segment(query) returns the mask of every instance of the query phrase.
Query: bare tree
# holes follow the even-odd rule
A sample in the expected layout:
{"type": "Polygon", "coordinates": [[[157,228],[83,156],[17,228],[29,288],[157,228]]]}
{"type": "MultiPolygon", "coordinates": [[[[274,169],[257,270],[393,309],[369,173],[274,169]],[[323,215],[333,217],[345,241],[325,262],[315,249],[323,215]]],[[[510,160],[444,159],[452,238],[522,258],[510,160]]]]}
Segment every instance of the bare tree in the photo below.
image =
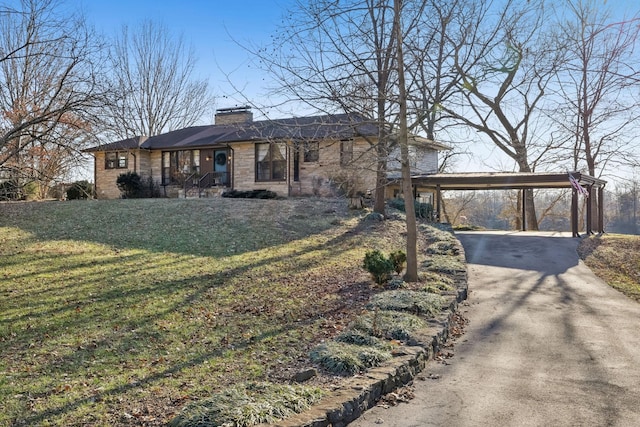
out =
{"type": "Polygon", "coordinates": [[[600,176],[608,164],[639,164],[637,139],[640,99],[637,92],[640,87],[640,58],[637,49],[640,32],[640,15],[618,22],[612,21],[610,13],[603,2],[592,0],[574,0],[567,3],[566,16],[560,18],[562,34],[561,42],[568,55],[558,75],[560,105],[553,109],[551,115],[560,130],[560,134],[569,145],[573,170],[586,169],[591,176],[600,176]]]}
{"type": "Polygon", "coordinates": [[[408,147],[407,100],[402,39],[416,29],[424,9],[424,1],[358,0],[339,1],[315,0],[308,2],[298,2],[275,39],[272,48],[254,50],[262,64],[279,82],[278,94],[286,93],[288,99],[327,113],[355,113],[377,125],[378,135],[370,140],[371,149],[375,154],[375,168],[377,179],[374,210],[382,214],[385,210],[385,187],[387,183],[387,163],[392,144],[399,144],[401,155],[402,186],[407,215],[407,268],[405,280],[417,281],[416,225],[408,147]]]}
{"type": "Polygon", "coordinates": [[[393,90],[397,77],[395,61],[396,36],[393,31],[393,6],[386,0],[352,0],[337,2],[329,0],[314,0],[308,2],[298,1],[276,36],[272,48],[254,48],[252,53],[258,57],[262,66],[278,81],[277,93],[296,103],[305,104],[314,110],[331,114],[339,112],[355,113],[370,120],[377,125],[379,134],[369,142],[377,160],[371,167],[376,171],[377,181],[374,198],[374,211],[384,214],[385,208],[384,192],[387,181],[387,160],[390,148],[390,121],[394,123],[395,94],[393,90]]]}
{"type": "Polygon", "coordinates": [[[97,104],[99,94],[97,82],[98,75],[94,61],[99,48],[92,33],[87,29],[83,17],[78,15],[63,16],[55,0],[22,0],[17,9],[0,9],[0,168],[4,170],[4,175],[20,185],[33,181],[46,185],[52,180],[59,179],[66,170],[62,165],[78,160],[90,129],[91,113],[97,104]]]}
{"type": "Polygon", "coordinates": [[[452,123],[447,115],[443,114],[442,105],[447,104],[463,90],[463,76],[458,69],[468,70],[484,59],[483,50],[464,49],[464,46],[474,42],[475,35],[483,25],[489,11],[491,2],[472,0],[426,0],[423,4],[424,9],[414,34],[404,40],[407,45],[406,53],[407,71],[410,77],[408,91],[409,113],[411,117],[410,130],[414,132],[421,132],[430,140],[442,140],[452,123]]]}
{"type": "MultiPolygon", "coordinates": [[[[512,0],[506,2],[494,22],[484,22],[484,32],[470,31],[468,35],[471,39],[466,43],[460,44],[456,56],[460,58],[469,55],[466,49],[478,50],[472,57],[485,59],[473,63],[471,67],[463,67],[460,61],[456,61],[456,68],[462,77],[462,95],[459,103],[451,102],[442,105],[442,109],[461,124],[483,134],[502,151],[512,159],[520,172],[533,172],[537,163],[555,147],[548,141],[541,141],[544,130],[534,128],[540,125],[541,106],[545,92],[555,72],[562,53],[557,47],[545,23],[545,9],[541,7],[540,2],[519,2],[512,0]]],[[[525,191],[528,228],[535,231],[538,227],[532,191],[525,191]]]]}
{"type": "Polygon", "coordinates": [[[136,136],[152,136],[165,132],[194,125],[208,113],[213,111],[213,99],[206,80],[199,80],[194,77],[196,61],[193,50],[184,43],[182,36],[174,37],[166,26],[149,21],[141,23],[136,32],[131,32],[127,26],[123,26],[121,35],[116,38],[110,53],[111,76],[109,89],[112,97],[105,107],[108,132],[115,137],[123,139],[136,136]]]}
{"type": "Polygon", "coordinates": [[[393,26],[396,34],[397,46],[395,50],[395,58],[397,63],[398,77],[399,128],[398,137],[398,142],[400,146],[401,160],[402,189],[405,207],[407,232],[406,251],[407,264],[404,279],[409,282],[418,282],[417,251],[417,230],[411,174],[409,154],[407,114],[407,94],[405,76],[403,45],[404,35],[404,30],[402,18],[403,12],[403,0],[394,0],[394,22],[393,26]]]}

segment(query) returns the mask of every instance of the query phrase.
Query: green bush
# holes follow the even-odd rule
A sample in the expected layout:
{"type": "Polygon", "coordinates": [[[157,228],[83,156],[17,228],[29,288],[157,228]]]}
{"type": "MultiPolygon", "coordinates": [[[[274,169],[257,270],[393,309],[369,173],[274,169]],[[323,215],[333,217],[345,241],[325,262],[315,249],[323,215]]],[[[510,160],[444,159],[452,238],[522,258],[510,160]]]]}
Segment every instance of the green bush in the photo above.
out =
{"type": "Polygon", "coordinates": [[[23,194],[26,200],[35,200],[39,198],[39,186],[37,182],[35,181],[30,181],[24,185],[23,188],[23,194]]]}
{"type": "Polygon", "coordinates": [[[385,257],[379,250],[375,249],[376,250],[367,251],[365,255],[363,266],[372,276],[373,280],[378,284],[381,285],[386,282],[391,278],[391,274],[394,270],[394,264],[390,259],[385,257]]]}
{"type": "Polygon", "coordinates": [[[390,253],[389,258],[393,265],[394,269],[397,274],[400,274],[404,267],[407,257],[406,259],[406,254],[403,250],[398,250],[390,253]]]}
{"type": "Polygon", "coordinates": [[[85,180],[81,180],[73,183],[66,192],[66,196],[68,200],[81,200],[90,198],[93,192],[93,185],[85,180]]]}
{"type": "Polygon", "coordinates": [[[160,187],[157,182],[153,180],[152,176],[148,176],[142,180],[142,197],[151,198],[158,198],[162,196],[162,193],[160,187]]]}
{"type": "Polygon", "coordinates": [[[117,179],[117,185],[122,194],[122,198],[138,198],[142,197],[143,193],[143,185],[141,177],[135,172],[129,171],[119,175],[117,179]]]}
{"type": "MultiPolygon", "coordinates": [[[[432,205],[428,203],[422,203],[414,200],[414,208],[416,217],[428,220],[432,220],[434,211],[432,205]]],[[[390,199],[387,203],[389,207],[405,212],[405,203],[404,199],[398,198],[393,198],[395,199],[390,199]]]]}

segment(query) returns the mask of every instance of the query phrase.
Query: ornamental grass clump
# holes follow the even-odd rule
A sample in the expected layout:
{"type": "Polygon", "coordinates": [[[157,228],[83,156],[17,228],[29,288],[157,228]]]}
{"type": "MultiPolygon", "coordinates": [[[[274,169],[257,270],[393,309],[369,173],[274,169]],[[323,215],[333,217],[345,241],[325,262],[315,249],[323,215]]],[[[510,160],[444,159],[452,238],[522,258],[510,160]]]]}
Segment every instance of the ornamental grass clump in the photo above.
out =
{"type": "Polygon", "coordinates": [[[389,310],[409,312],[420,316],[433,317],[439,313],[446,302],[445,298],[437,294],[418,291],[404,290],[391,290],[373,296],[367,305],[367,309],[373,310],[377,309],[382,310],[389,310]]]}
{"type": "Polygon", "coordinates": [[[330,341],[319,345],[310,352],[310,357],[313,362],[319,364],[328,371],[337,375],[353,375],[372,367],[378,366],[392,357],[391,352],[386,349],[364,345],[351,344],[343,342],[334,341],[330,341]]]}
{"type": "Polygon", "coordinates": [[[323,397],[324,393],[320,388],[297,385],[286,385],[267,383],[262,382],[258,383],[251,382],[234,386],[213,395],[209,398],[187,405],[180,414],[168,424],[172,427],[232,426],[246,427],[264,423],[271,424],[305,410],[318,401],[323,397]]]}
{"type": "Polygon", "coordinates": [[[456,289],[454,280],[450,277],[442,273],[430,271],[419,272],[419,281],[425,285],[420,290],[424,292],[439,294],[455,292],[456,289]]]}
{"type": "Polygon", "coordinates": [[[366,332],[355,329],[348,329],[339,334],[335,339],[336,341],[345,343],[349,344],[353,344],[363,346],[371,346],[373,347],[390,349],[391,347],[387,342],[370,334],[366,332]]]}
{"type": "Polygon", "coordinates": [[[431,255],[422,265],[426,270],[451,274],[461,273],[466,271],[466,266],[462,260],[458,256],[444,255],[431,255]]]}
{"type": "Polygon", "coordinates": [[[445,241],[440,241],[432,243],[426,250],[426,253],[430,254],[441,255],[459,255],[460,251],[457,241],[453,240],[447,240],[445,241]]]}
{"type": "Polygon", "coordinates": [[[411,340],[415,331],[422,329],[427,327],[427,322],[423,319],[411,313],[388,310],[375,310],[362,315],[356,318],[349,328],[365,332],[376,337],[392,340],[405,341],[411,340]]]}

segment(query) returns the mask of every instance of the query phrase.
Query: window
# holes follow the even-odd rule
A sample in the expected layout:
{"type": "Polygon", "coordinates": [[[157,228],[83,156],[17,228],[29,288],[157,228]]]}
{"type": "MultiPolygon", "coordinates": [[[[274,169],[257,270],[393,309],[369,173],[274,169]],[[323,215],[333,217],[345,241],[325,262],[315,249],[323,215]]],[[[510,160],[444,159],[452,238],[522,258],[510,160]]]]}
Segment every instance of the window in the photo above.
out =
{"type": "Polygon", "coordinates": [[[260,143],[256,145],[256,181],[281,181],[286,179],[286,144],[282,143],[260,143]]]}
{"type": "Polygon", "coordinates": [[[105,169],[126,169],[128,166],[128,153],[124,151],[122,152],[105,152],[105,169]]]}
{"type": "Polygon", "coordinates": [[[172,184],[182,184],[186,178],[193,174],[196,174],[200,172],[200,150],[183,150],[179,151],[163,152],[162,157],[162,181],[163,185],[172,184]]]}
{"type": "Polygon", "coordinates": [[[347,165],[351,163],[353,159],[353,140],[349,139],[350,140],[342,140],[340,143],[340,161],[341,165],[347,165]]]}
{"type": "Polygon", "coordinates": [[[317,162],[319,159],[319,144],[316,140],[316,142],[304,142],[304,162],[317,162]]]}

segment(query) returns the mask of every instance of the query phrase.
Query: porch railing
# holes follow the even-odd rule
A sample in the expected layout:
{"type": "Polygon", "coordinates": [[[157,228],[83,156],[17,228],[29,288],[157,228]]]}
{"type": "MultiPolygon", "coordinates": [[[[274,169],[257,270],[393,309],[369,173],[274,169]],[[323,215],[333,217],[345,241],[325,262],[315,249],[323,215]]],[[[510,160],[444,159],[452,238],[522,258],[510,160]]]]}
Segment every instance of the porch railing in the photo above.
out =
{"type": "Polygon", "coordinates": [[[195,173],[186,178],[184,182],[184,191],[185,199],[189,194],[193,194],[195,190],[200,198],[204,189],[227,185],[226,184],[229,177],[228,172],[209,172],[202,176],[195,173]]]}

